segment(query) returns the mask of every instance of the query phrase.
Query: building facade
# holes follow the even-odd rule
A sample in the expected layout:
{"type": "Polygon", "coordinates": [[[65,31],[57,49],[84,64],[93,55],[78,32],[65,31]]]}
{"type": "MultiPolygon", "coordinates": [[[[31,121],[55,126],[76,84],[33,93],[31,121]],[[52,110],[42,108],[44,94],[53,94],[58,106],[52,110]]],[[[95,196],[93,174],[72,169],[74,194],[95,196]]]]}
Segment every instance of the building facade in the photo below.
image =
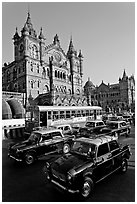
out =
{"type": "Polygon", "coordinates": [[[26,106],[31,104],[48,105],[87,105],[87,101],[82,87],[83,65],[83,57],[80,49],[78,54],[74,48],[73,42],[71,37],[67,53],[65,53],[61,47],[58,35],[56,34],[51,44],[47,45],[45,36],[43,36],[42,27],[38,36],[36,32],[33,27],[31,20],[30,13],[28,13],[27,19],[21,31],[21,35],[18,34],[17,27],[15,33],[13,37],[14,47],[14,61],[8,64],[4,63],[2,70],[2,87],[3,91],[13,92],[26,93],[26,106]]]}
{"type": "Polygon", "coordinates": [[[110,84],[106,85],[102,80],[102,83],[100,85],[95,87],[93,83],[88,79],[84,86],[84,91],[89,105],[99,105],[104,109],[102,110],[109,111],[119,112],[122,110],[128,110],[134,111],[135,109],[135,80],[133,75],[129,77],[126,74],[125,70],[124,70],[122,78],[119,78],[119,83],[115,84],[110,84]]]}

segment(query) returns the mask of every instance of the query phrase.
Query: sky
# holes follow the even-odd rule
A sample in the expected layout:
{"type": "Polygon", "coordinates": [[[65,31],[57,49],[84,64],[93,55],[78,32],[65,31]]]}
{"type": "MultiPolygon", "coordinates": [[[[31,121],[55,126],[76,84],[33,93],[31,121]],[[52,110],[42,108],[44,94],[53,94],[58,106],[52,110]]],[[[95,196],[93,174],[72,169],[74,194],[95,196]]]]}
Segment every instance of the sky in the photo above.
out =
{"type": "Polygon", "coordinates": [[[33,26],[39,36],[41,26],[43,29],[43,33],[46,38],[46,45],[51,44],[55,35],[58,34],[61,46],[65,53],[67,53],[71,36],[72,36],[74,48],[78,53],[81,49],[84,58],[83,61],[83,86],[89,77],[94,85],[99,85],[102,81],[107,84],[111,84],[118,83],[119,77],[122,77],[124,69],[125,69],[127,76],[135,75],[135,2],[29,2],[3,2],[2,5],[2,63],[14,61],[14,47],[12,39],[17,26],[18,29],[19,34],[26,21],[28,10],[29,10],[33,26]]]}

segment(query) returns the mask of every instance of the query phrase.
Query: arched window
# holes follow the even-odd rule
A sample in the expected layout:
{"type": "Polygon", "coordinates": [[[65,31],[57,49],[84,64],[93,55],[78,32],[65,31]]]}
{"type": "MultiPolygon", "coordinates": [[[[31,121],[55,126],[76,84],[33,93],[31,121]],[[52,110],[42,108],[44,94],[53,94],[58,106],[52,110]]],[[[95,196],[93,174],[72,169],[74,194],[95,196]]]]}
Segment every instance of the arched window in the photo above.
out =
{"type": "Polygon", "coordinates": [[[47,73],[48,77],[50,76],[49,69],[47,69],[47,73]]]}
{"type": "Polygon", "coordinates": [[[13,70],[13,79],[16,79],[17,77],[17,69],[15,67],[13,70]]]}
{"type": "Polygon", "coordinates": [[[31,88],[35,87],[34,86],[33,81],[31,81],[31,88]]]}
{"type": "Polygon", "coordinates": [[[33,73],[33,63],[31,61],[31,70],[33,73]]]}
{"type": "Polygon", "coordinates": [[[76,92],[77,94],[78,96],[80,94],[80,90],[78,88],[76,92]]]}
{"type": "Polygon", "coordinates": [[[60,78],[60,72],[58,70],[58,78],[60,78]]]}
{"type": "Polygon", "coordinates": [[[57,77],[57,70],[55,70],[55,77],[57,77]]]}
{"type": "Polygon", "coordinates": [[[68,94],[71,94],[71,89],[68,89],[68,94]]]}
{"type": "Polygon", "coordinates": [[[48,85],[45,85],[43,89],[43,93],[48,93],[49,92],[49,88],[48,85]]]}
{"type": "Polygon", "coordinates": [[[62,71],[60,74],[60,78],[62,79],[62,71]]]}
{"type": "Polygon", "coordinates": [[[63,73],[63,79],[66,79],[66,75],[67,74],[63,73]]]}
{"type": "Polygon", "coordinates": [[[39,89],[40,82],[38,80],[38,87],[39,89]]]}
{"type": "Polygon", "coordinates": [[[11,71],[7,70],[7,81],[10,81],[10,72],[11,71]]]}
{"type": "Polygon", "coordinates": [[[39,73],[39,64],[37,64],[37,73],[39,73]]]}

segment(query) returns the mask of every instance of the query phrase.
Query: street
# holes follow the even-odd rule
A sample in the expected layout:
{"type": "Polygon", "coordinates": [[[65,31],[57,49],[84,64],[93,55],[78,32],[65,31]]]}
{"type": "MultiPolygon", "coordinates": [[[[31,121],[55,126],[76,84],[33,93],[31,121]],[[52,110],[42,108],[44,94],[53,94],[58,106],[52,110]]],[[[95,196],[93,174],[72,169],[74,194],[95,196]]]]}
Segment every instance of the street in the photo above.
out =
{"type": "MultiPolygon", "coordinates": [[[[7,155],[8,151],[5,144],[5,147],[3,141],[2,156],[2,201],[5,202],[72,202],[81,201],[77,196],[66,193],[59,191],[51,184],[47,181],[43,172],[43,168],[45,163],[44,159],[37,162],[31,166],[26,166],[20,163],[16,163],[8,158],[7,155]]],[[[88,202],[134,202],[135,200],[135,141],[135,131],[133,126],[129,137],[122,136],[120,140],[121,143],[129,143],[131,148],[132,155],[129,162],[129,166],[128,170],[126,174],[121,174],[117,172],[95,186],[94,195],[85,201],[88,202]]]]}

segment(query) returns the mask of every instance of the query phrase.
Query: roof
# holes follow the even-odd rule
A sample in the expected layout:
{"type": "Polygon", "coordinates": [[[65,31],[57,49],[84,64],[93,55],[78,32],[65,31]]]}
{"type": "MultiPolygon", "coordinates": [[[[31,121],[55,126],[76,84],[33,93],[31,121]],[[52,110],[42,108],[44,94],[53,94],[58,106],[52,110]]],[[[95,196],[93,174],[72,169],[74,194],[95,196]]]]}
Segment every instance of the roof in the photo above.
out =
{"type": "Polygon", "coordinates": [[[85,84],[84,87],[90,87],[95,88],[95,86],[90,80],[89,78],[88,80],[85,84]]]}
{"type": "Polygon", "coordinates": [[[64,111],[79,110],[102,110],[102,108],[98,106],[37,106],[36,105],[35,110],[38,110],[42,112],[43,111],[64,111]]]}
{"type": "Polygon", "coordinates": [[[52,127],[50,128],[42,128],[38,130],[34,130],[33,132],[43,134],[45,134],[53,132],[61,132],[62,134],[62,131],[58,129],[52,127]]]}
{"type": "Polygon", "coordinates": [[[104,143],[109,142],[113,140],[117,140],[113,137],[111,136],[106,135],[108,136],[104,136],[93,138],[88,138],[82,137],[75,140],[78,141],[79,141],[87,143],[93,144],[97,146],[98,146],[104,143]]]}
{"type": "Polygon", "coordinates": [[[123,120],[111,121],[108,120],[107,123],[115,123],[116,124],[117,123],[121,123],[126,121],[123,120]]]}

